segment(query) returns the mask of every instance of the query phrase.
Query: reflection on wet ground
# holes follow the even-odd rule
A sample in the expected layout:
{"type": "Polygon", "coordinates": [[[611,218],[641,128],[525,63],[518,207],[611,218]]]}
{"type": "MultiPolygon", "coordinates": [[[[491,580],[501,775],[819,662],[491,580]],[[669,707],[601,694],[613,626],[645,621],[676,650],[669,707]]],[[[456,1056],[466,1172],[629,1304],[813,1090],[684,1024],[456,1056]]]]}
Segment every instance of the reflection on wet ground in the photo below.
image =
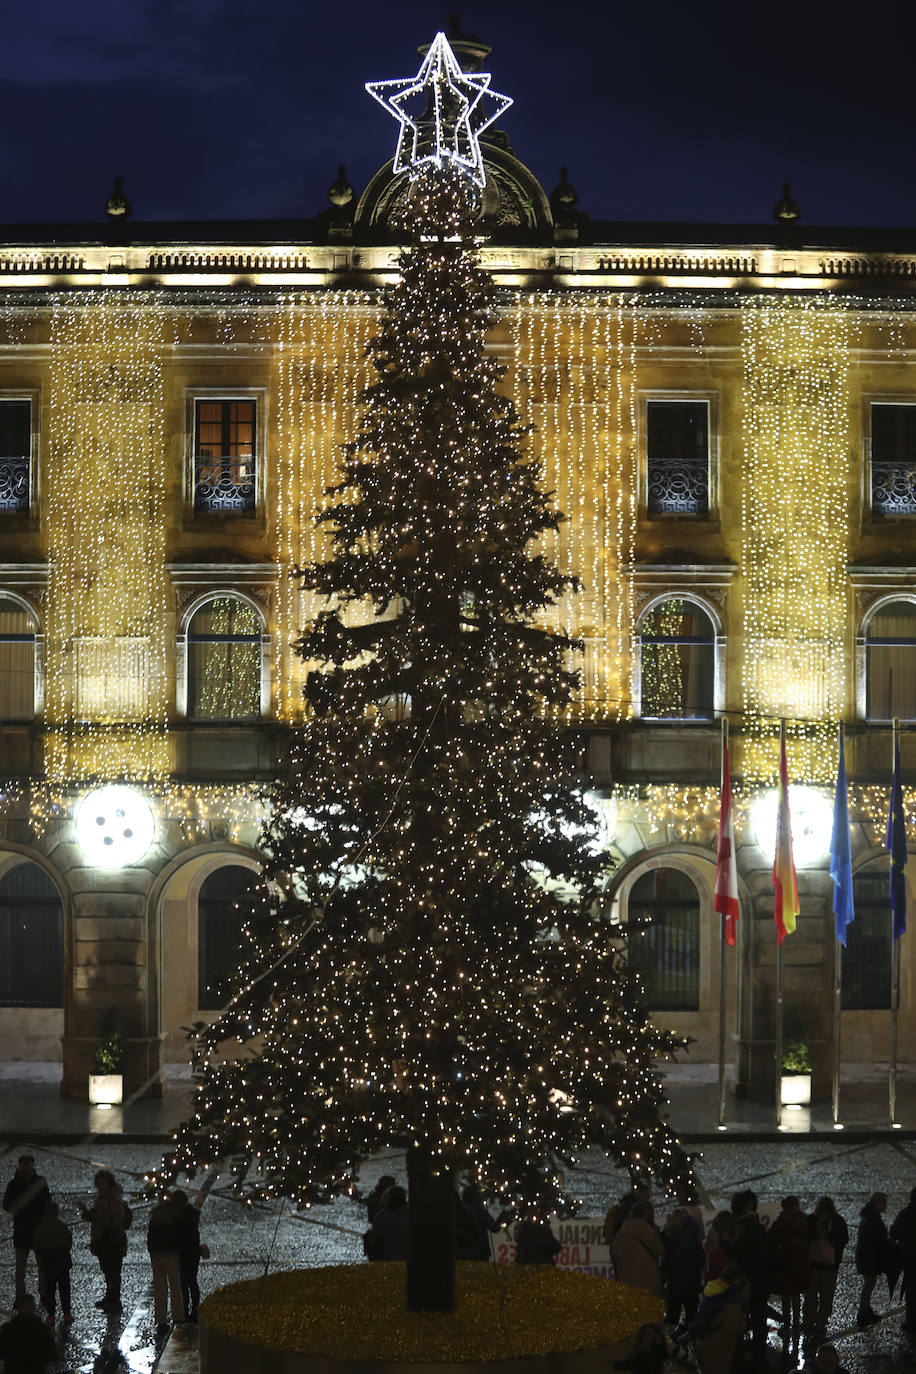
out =
{"type": "MultiPolygon", "coordinates": [[[[144,1173],[159,1159],[159,1146],[97,1141],[83,1145],[34,1144],[30,1148],[74,1234],[73,1326],[58,1329],[61,1357],[51,1374],[77,1370],[88,1374],[192,1374],[197,1366],[194,1328],[178,1328],[166,1344],[157,1345],[145,1235],[147,1204],[137,1197],[144,1173]],[[78,1220],[77,1201],[91,1198],[93,1173],[101,1166],[113,1170],[135,1212],[123,1277],[123,1312],[118,1319],[107,1318],[93,1307],[103,1288],[97,1265],[88,1248],[88,1227],[78,1220]]],[[[697,1165],[706,1205],[719,1209],[740,1188],[753,1187],[763,1202],[794,1192],[809,1210],[823,1193],[832,1196],[854,1235],[860,1207],[869,1193],[879,1188],[889,1194],[888,1219],[903,1206],[916,1182],[916,1143],[884,1137],[867,1143],[793,1135],[762,1143],[723,1140],[705,1146],[697,1165]]],[[[202,1211],[201,1233],[212,1254],[201,1266],[200,1281],[204,1294],[223,1284],[278,1269],[363,1261],[361,1239],[365,1224],[362,1208],[347,1200],[300,1215],[282,1203],[247,1206],[232,1198],[230,1178],[215,1171],[195,1181],[202,1211]]],[[[877,1326],[859,1333],[854,1324],[859,1284],[849,1248],[842,1264],[831,1332],[849,1374],[884,1374],[914,1366],[914,1347],[901,1329],[902,1311],[896,1301],[877,1326]]],[[[600,1215],[628,1186],[627,1176],[596,1155],[586,1157],[568,1179],[581,1198],[585,1215],[600,1215]]],[[[13,1291],[13,1258],[9,1218],[3,1216],[0,1226],[0,1307],[5,1321],[13,1291]]],[[[368,1187],[381,1172],[404,1176],[403,1155],[393,1152],[368,1165],[363,1176],[368,1187]]],[[[782,1350],[773,1325],[769,1360],[773,1370],[796,1368],[792,1350],[782,1350]]],[[[0,1146],[0,1183],[11,1177],[23,1145],[0,1146]]],[[[886,1290],[879,1288],[874,1306],[884,1314],[888,1306],[886,1290]]],[[[29,1287],[35,1292],[34,1267],[30,1267],[29,1287]]]]}

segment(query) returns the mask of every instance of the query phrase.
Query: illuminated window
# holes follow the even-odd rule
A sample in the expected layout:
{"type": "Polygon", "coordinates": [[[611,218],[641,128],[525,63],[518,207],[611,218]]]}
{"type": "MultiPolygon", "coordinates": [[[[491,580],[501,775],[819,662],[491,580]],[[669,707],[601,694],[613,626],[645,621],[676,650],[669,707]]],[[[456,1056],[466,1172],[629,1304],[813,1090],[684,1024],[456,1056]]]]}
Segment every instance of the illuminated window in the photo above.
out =
{"type": "Polygon", "coordinates": [[[870,720],[916,719],[916,603],[904,600],[886,603],[875,612],[868,624],[865,637],[866,661],[866,713],[870,720]]]}
{"type": "Polygon", "coordinates": [[[873,515],[881,517],[892,516],[904,516],[916,514],[916,404],[900,404],[872,403],[870,408],[871,430],[871,502],[873,515]]]}
{"type": "Polygon", "coordinates": [[[699,979],[700,902],[697,890],[690,878],[679,870],[668,868],[656,868],[642,875],[633,885],[628,900],[628,922],[639,926],[627,932],[628,965],[640,975],[647,1007],[654,1011],[694,1011],[699,1009],[700,984],[699,979]]]}
{"type": "Polygon", "coordinates": [[[0,512],[28,512],[30,504],[31,472],[31,402],[27,400],[0,400],[0,512]]]}
{"type": "Polygon", "coordinates": [[[709,403],[704,401],[648,400],[646,410],[647,479],[647,510],[649,515],[707,515],[709,508],[709,403]]]}
{"type": "Polygon", "coordinates": [[[842,958],[842,1006],[844,1010],[885,1010],[890,1007],[891,985],[891,918],[888,869],[877,864],[869,864],[854,873],[853,888],[855,918],[847,928],[847,946],[842,958]]]}
{"type": "Polygon", "coordinates": [[[257,402],[252,399],[199,399],[195,400],[194,465],[194,507],[199,512],[252,513],[255,508],[257,402]]]}
{"type": "Polygon", "coordinates": [[[18,602],[0,595],[0,720],[15,720],[32,719],[35,711],[35,627],[32,615],[18,602]]]}
{"type": "Polygon", "coordinates": [[[681,598],[669,598],[647,612],[640,625],[640,713],[644,719],[710,719],[714,713],[715,671],[715,629],[708,615],[699,605],[681,598]]]}
{"type": "Polygon", "coordinates": [[[252,871],[239,865],[227,865],[210,874],[203,882],[198,897],[198,1007],[203,1010],[217,1010],[222,1008],[232,995],[234,974],[238,971],[244,942],[243,929],[249,910],[247,898],[255,876],[252,871]]]}
{"type": "Polygon", "coordinates": [[[0,883],[0,1006],[43,1007],[63,1007],[63,922],[60,896],[54,884],[45,872],[34,863],[24,862],[9,870],[0,883]]]}
{"type": "Polygon", "coordinates": [[[189,624],[187,640],[188,664],[188,713],[191,719],[211,721],[253,720],[261,715],[262,626],[256,611],[246,602],[236,597],[224,596],[208,601],[195,613],[189,624]]]}

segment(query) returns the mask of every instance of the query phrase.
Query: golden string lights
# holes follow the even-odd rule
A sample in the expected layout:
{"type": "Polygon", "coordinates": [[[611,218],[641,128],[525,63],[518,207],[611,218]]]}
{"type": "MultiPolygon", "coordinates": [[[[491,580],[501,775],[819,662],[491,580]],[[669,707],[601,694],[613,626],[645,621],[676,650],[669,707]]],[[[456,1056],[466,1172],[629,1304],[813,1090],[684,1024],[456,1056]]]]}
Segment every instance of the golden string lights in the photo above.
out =
{"type": "Polygon", "coordinates": [[[582,683],[567,712],[579,719],[618,719],[628,713],[630,666],[629,635],[632,617],[629,583],[623,572],[634,556],[637,488],[634,459],[636,412],[636,314],[628,297],[590,294],[571,296],[541,293],[512,300],[514,398],[524,420],[535,428],[530,444],[541,465],[541,483],[567,518],[556,533],[544,539],[545,550],[564,574],[580,579],[580,591],[563,595],[550,626],[585,640],[582,683]]]}
{"type": "Polygon", "coordinates": [[[164,431],[163,311],[143,299],[110,290],[93,297],[66,293],[53,298],[51,312],[47,463],[40,510],[47,544],[50,576],[46,623],[46,771],[52,781],[80,778],[162,780],[169,772],[166,720],[169,683],[164,508],[168,490],[167,450],[164,431]]]}
{"type": "MultiPolygon", "coordinates": [[[[835,764],[835,722],[848,714],[850,636],[845,571],[851,473],[848,430],[850,349],[861,346],[902,358],[908,325],[893,301],[865,311],[865,301],[730,297],[716,304],[685,296],[675,309],[670,293],[588,291],[507,296],[502,314],[511,334],[511,385],[524,418],[537,426],[530,443],[566,523],[544,543],[563,571],[580,578],[581,592],[563,596],[554,623],[586,642],[581,685],[568,714],[579,720],[621,720],[632,713],[631,679],[636,649],[631,580],[623,574],[637,557],[637,397],[670,358],[701,360],[707,338],[740,330],[744,415],[731,441],[742,453],[739,559],[746,578],[741,639],[730,657],[726,696],[737,729],[746,724],[748,739],[735,755],[749,783],[772,780],[776,719],[789,716],[790,772],[798,781],[830,782],[835,764]]],[[[50,565],[45,621],[47,768],[53,783],[122,778],[165,785],[173,765],[166,726],[174,697],[174,632],[165,571],[166,540],[182,501],[178,443],[166,437],[164,365],[176,347],[213,341],[230,356],[256,346],[270,360],[267,557],[281,572],[268,622],[274,645],[272,710],[284,721],[300,720],[305,671],[292,646],[319,606],[291,574],[294,567],[324,555],[328,532],[313,519],[338,471],[341,443],[353,433],[367,371],[363,352],[378,319],[378,296],[352,290],[257,295],[109,290],[57,294],[48,313],[50,351],[40,512],[50,565]]],[[[11,347],[34,337],[35,323],[21,295],[0,301],[0,335],[11,347]]]]}
{"type": "Polygon", "coordinates": [[[744,379],[744,444],[741,474],[741,564],[745,579],[742,675],[746,735],[743,772],[748,780],[772,780],[776,766],[777,715],[788,718],[789,774],[798,781],[827,782],[834,776],[836,724],[846,710],[847,603],[846,571],[849,513],[849,329],[847,312],[819,300],[787,297],[746,300],[740,317],[744,379]]]}
{"type": "Polygon", "coordinates": [[[273,542],[281,566],[276,619],[276,696],[279,718],[290,722],[301,721],[304,707],[302,693],[307,667],[293,650],[303,628],[320,610],[319,598],[302,586],[292,570],[326,556],[330,546],[328,530],[316,523],[316,516],[326,505],[325,489],[338,478],[341,444],[355,432],[360,396],[369,379],[364,348],[375,328],[378,305],[364,292],[334,292],[317,297],[287,296],[278,303],[275,378],[277,405],[276,500],[273,542]]]}

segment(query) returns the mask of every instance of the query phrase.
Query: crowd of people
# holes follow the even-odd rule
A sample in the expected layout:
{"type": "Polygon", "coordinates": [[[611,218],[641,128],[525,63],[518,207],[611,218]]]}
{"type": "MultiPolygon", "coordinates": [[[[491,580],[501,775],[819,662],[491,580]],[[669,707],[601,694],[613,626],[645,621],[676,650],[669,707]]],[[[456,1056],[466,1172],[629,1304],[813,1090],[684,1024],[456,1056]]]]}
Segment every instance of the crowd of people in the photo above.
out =
{"type": "MultiPolygon", "coordinates": [[[[849,1228],[830,1197],[822,1197],[808,1214],[796,1196],[787,1195],[769,1225],[758,1211],[758,1197],[750,1188],[734,1194],[730,1205],[705,1224],[702,1210],[690,1196],[682,1196],[664,1223],[658,1226],[648,1192],[636,1188],[609,1209],[603,1225],[616,1280],[644,1289],[665,1302],[665,1323],[641,1327],[634,1351],[617,1366],[641,1374],[657,1374],[671,1355],[697,1365],[702,1374],[730,1374],[744,1337],[753,1367],[764,1368],[769,1320],[776,1318],[785,1347],[815,1374],[843,1374],[835,1346],[828,1341],[839,1269],[850,1240],[849,1228]]],[[[885,1275],[889,1300],[900,1277],[905,1305],[904,1331],[916,1334],[916,1189],[889,1228],[885,1222],[886,1194],[873,1193],[860,1212],[854,1252],[860,1283],[857,1323],[863,1329],[879,1320],[871,1304],[877,1281],[885,1275]]],[[[409,1206],[406,1192],[393,1176],[383,1176],[366,1200],[369,1225],[362,1242],[369,1260],[404,1260],[408,1252],[409,1206]]],[[[489,1259],[489,1233],[500,1229],[507,1214],[492,1216],[477,1188],[455,1194],[457,1254],[463,1259],[489,1259]]],[[[547,1224],[517,1220],[512,1229],[517,1264],[553,1264],[562,1245],[547,1224]]]]}
{"type": "MultiPolygon", "coordinates": [[[[822,1197],[808,1214],[794,1195],[783,1198],[780,1212],[768,1226],[760,1217],[756,1193],[743,1189],[707,1225],[694,1199],[684,1195],[659,1227],[647,1190],[634,1189],[609,1209],[603,1225],[616,1280],[641,1288],[666,1302],[665,1326],[650,1323],[641,1328],[633,1353],[617,1365],[638,1374],[658,1374],[669,1354],[694,1359],[702,1374],[729,1374],[741,1339],[747,1334],[753,1362],[763,1368],[769,1317],[777,1316],[781,1337],[816,1374],[842,1374],[835,1348],[827,1341],[840,1265],[850,1240],[849,1228],[830,1197],[822,1197]]],[[[57,1355],[51,1328],[73,1322],[71,1280],[73,1235],[32,1156],[24,1154],[6,1188],[2,1208],[12,1216],[16,1315],[0,1329],[0,1354],[11,1369],[23,1353],[38,1367],[57,1355]],[[30,1258],[34,1256],[42,1317],[27,1287],[30,1258]]],[[[200,1213],[183,1191],[175,1188],[155,1201],[147,1216],[146,1245],[151,1267],[157,1336],[163,1337],[175,1322],[196,1321],[199,1301],[198,1268],[210,1251],[200,1240],[200,1213]]],[[[901,1278],[905,1332],[916,1334],[916,1188],[889,1227],[885,1218],[887,1194],[874,1192],[860,1211],[854,1254],[861,1281],[857,1321],[862,1329],[880,1320],[872,1305],[878,1279],[885,1276],[889,1299],[901,1278]]],[[[79,1218],[89,1225],[89,1243],[104,1282],[104,1294],[94,1305],[110,1316],[121,1312],[121,1272],[133,1216],[113,1173],[101,1168],[94,1177],[95,1195],[89,1204],[77,1202],[79,1218]]],[[[406,1191],[393,1176],[382,1176],[366,1200],[369,1226],[362,1239],[369,1260],[405,1260],[408,1251],[409,1209],[406,1191]]],[[[454,1196],[456,1256],[485,1261],[491,1257],[490,1233],[500,1230],[509,1214],[492,1215],[479,1189],[470,1185],[454,1196]]],[[[548,1224],[521,1220],[512,1229],[517,1264],[553,1264],[561,1246],[548,1224]]]]}
{"type": "MultiPolygon", "coordinates": [[[[51,1195],[46,1179],[36,1171],[33,1155],[23,1154],[4,1192],[3,1209],[12,1216],[15,1260],[15,1316],[0,1329],[0,1353],[11,1370],[19,1359],[34,1357],[35,1367],[57,1355],[51,1331],[59,1321],[67,1326],[73,1322],[71,1283],[73,1233],[51,1195]],[[35,1260],[38,1295],[45,1316],[40,1316],[35,1298],[27,1289],[30,1256],[35,1260]]],[[[147,1218],[146,1245],[152,1272],[154,1307],[157,1337],[164,1339],[174,1323],[196,1322],[200,1296],[198,1277],[200,1260],[210,1254],[200,1238],[200,1213],[183,1190],[173,1189],[154,1203],[147,1218]]],[[[77,1202],[78,1217],[89,1226],[89,1243],[104,1282],[104,1293],[94,1306],[112,1317],[122,1312],[121,1276],[133,1215],[112,1172],[103,1168],[94,1175],[95,1194],[90,1203],[77,1202]]]]}
{"type": "MultiPolygon", "coordinates": [[[[763,1368],[769,1317],[776,1316],[785,1346],[798,1351],[806,1367],[827,1374],[838,1374],[839,1362],[835,1347],[827,1341],[840,1267],[851,1234],[831,1197],[822,1197],[808,1214],[794,1195],[783,1197],[779,1214],[766,1226],[758,1211],[758,1196],[750,1189],[734,1194],[729,1210],[720,1211],[704,1229],[701,1210],[685,1196],[660,1228],[646,1192],[632,1191],[609,1209],[604,1225],[616,1278],[665,1299],[667,1327],[676,1353],[686,1359],[691,1349],[702,1374],[726,1374],[733,1366],[739,1341],[748,1333],[754,1365],[763,1368]]],[[[885,1276],[889,1300],[900,1277],[905,1308],[903,1331],[916,1335],[916,1188],[889,1228],[884,1219],[887,1194],[874,1192],[860,1211],[854,1254],[860,1285],[857,1325],[864,1329],[880,1319],[871,1306],[877,1280],[885,1276]]],[[[643,1328],[635,1351],[621,1366],[645,1374],[654,1374],[669,1348],[662,1326],[643,1328]]]]}

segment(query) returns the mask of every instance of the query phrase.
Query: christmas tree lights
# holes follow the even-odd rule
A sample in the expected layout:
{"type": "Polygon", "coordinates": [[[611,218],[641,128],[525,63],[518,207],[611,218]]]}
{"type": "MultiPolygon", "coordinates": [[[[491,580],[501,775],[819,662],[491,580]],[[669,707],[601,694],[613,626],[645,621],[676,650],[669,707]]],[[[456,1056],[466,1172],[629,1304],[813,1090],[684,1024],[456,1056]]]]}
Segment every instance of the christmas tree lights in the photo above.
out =
{"type": "MultiPolygon", "coordinates": [[[[203,1077],[193,1115],[178,1131],[161,1176],[191,1173],[221,1157],[237,1160],[242,1194],[289,1197],[303,1207],[355,1189],[359,1160],[397,1141],[425,1159],[430,1176],[462,1173],[526,1212],[544,1216],[562,1197],[561,1167],[595,1144],[674,1191],[689,1180],[689,1163],[659,1115],[662,1088],[652,1060],[680,1049],[682,1041],[650,1024],[624,968],[619,935],[599,913],[604,858],[589,841],[596,822],[581,793],[574,743],[557,725],[578,682],[564,665],[575,644],[564,631],[546,627],[578,589],[542,551],[563,520],[540,485],[540,463],[525,452],[525,427],[500,385],[503,368],[485,347],[494,309],[493,287],[477,266],[466,183],[446,168],[418,176],[409,209],[411,244],[368,352],[373,372],[363,414],[319,522],[329,541],[299,572],[304,592],[320,600],[299,645],[311,712],[261,845],[268,858],[248,920],[249,949],[232,1002],[196,1042],[203,1077]]],[[[583,353],[604,329],[587,314],[576,318],[583,353]]]]}

